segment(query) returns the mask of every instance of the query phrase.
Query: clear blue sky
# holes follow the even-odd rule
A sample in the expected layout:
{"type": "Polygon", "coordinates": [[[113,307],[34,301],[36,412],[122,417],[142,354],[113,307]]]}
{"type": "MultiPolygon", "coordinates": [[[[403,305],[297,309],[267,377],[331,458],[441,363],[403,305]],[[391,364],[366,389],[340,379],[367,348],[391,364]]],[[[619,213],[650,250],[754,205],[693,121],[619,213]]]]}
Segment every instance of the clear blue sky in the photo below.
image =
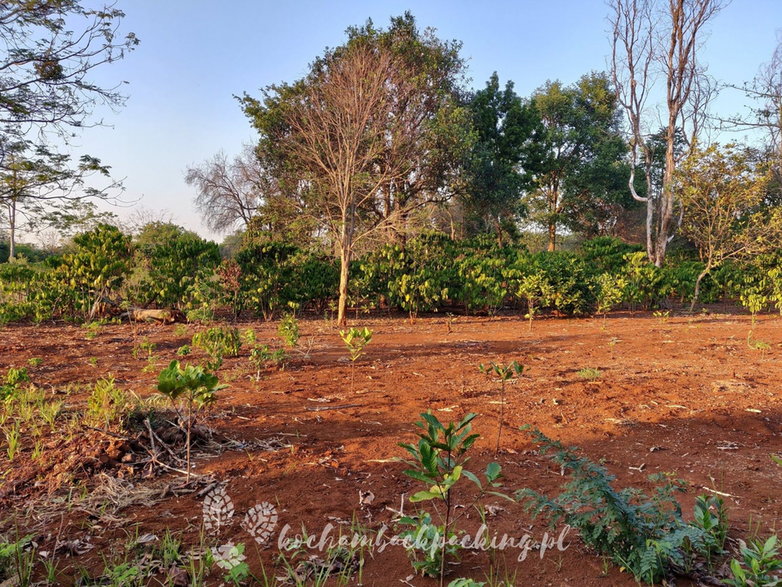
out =
{"type": "MultiPolygon", "coordinates": [[[[606,17],[609,11],[603,0],[429,1],[299,1],[277,2],[242,0],[119,0],[117,5],[127,13],[122,29],[135,32],[142,44],[122,62],[105,67],[95,79],[106,85],[126,80],[127,106],[118,112],[103,111],[99,113],[111,127],[90,129],[80,139],[80,150],[94,154],[113,167],[115,177],[126,177],[126,199],[140,198],[140,205],[149,210],[168,210],[176,222],[213,238],[203,227],[193,207],[194,190],[183,182],[186,166],[205,160],[221,149],[230,155],[238,153],[243,142],[254,142],[255,136],[233,96],[245,92],[256,96],[264,85],[297,79],[305,73],[309,62],[327,47],[342,43],[346,26],[363,23],[368,18],[385,27],[390,16],[411,10],[421,26],[435,27],[441,38],[462,40],[473,88],[482,86],[495,69],[503,82],[512,79],[519,94],[525,97],[550,78],[569,83],[591,70],[605,70],[609,48],[606,17]]],[[[734,0],[713,22],[703,55],[711,74],[721,81],[738,84],[751,79],[772,54],[782,22],[782,0],[734,0]]],[[[740,109],[744,99],[737,91],[723,96],[716,106],[727,114],[740,109]]]]}

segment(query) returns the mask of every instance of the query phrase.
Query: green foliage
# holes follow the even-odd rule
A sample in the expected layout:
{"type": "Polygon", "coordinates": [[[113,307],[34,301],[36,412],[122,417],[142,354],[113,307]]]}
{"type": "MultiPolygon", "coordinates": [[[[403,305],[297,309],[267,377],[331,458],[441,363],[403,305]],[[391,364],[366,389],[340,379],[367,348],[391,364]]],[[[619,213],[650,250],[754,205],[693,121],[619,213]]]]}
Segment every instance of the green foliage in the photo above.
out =
{"type": "Polygon", "coordinates": [[[261,380],[261,371],[268,366],[277,366],[284,365],[287,358],[287,354],[284,349],[273,349],[268,345],[253,346],[250,352],[249,359],[250,362],[256,370],[256,381],[261,380]]]}
{"type": "Polygon", "coordinates": [[[329,259],[324,256],[302,251],[290,244],[275,242],[264,242],[247,244],[236,256],[236,262],[241,270],[239,295],[241,308],[248,308],[256,315],[261,316],[266,320],[271,320],[277,312],[293,303],[302,306],[312,305],[317,311],[322,311],[333,296],[339,282],[339,271],[333,259],[329,259]]]}
{"type": "Polygon", "coordinates": [[[196,412],[214,403],[217,398],[216,392],[228,386],[219,384],[217,376],[206,371],[200,366],[185,365],[183,368],[178,361],[172,361],[167,368],[161,371],[158,377],[157,390],[170,400],[177,413],[180,425],[184,425],[186,433],[186,451],[187,477],[190,477],[190,466],[191,434],[196,412]]]}
{"type": "Polygon", "coordinates": [[[213,242],[203,240],[197,235],[174,225],[163,225],[153,234],[142,233],[139,237],[140,241],[139,248],[148,275],[140,283],[138,294],[144,304],[154,303],[159,306],[185,308],[194,302],[192,298],[198,283],[209,279],[221,260],[218,245],[213,242]]]}
{"type": "Polygon", "coordinates": [[[243,304],[265,319],[270,321],[276,312],[290,301],[295,301],[296,295],[293,285],[293,259],[298,250],[292,245],[280,243],[260,243],[246,247],[237,254],[236,260],[241,269],[241,292],[243,304]]]}
{"type": "Polygon", "coordinates": [[[135,359],[139,359],[143,358],[150,362],[153,358],[153,354],[157,346],[154,342],[150,341],[145,337],[142,341],[138,342],[132,349],[132,355],[135,359]]]}
{"type": "Polygon", "coordinates": [[[531,331],[533,321],[539,310],[539,308],[544,307],[553,299],[554,293],[553,288],[542,271],[538,271],[534,273],[523,275],[517,270],[512,270],[507,273],[511,286],[511,290],[514,295],[526,303],[527,313],[525,316],[529,322],[529,328],[531,331]]]}
{"type": "Polygon", "coordinates": [[[88,332],[84,335],[86,339],[91,340],[95,339],[99,333],[102,325],[100,321],[90,321],[92,322],[84,323],[83,328],[88,332]]]}
{"type": "Polygon", "coordinates": [[[593,381],[599,379],[602,375],[600,370],[595,368],[582,368],[576,373],[583,379],[593,381]]]}
{"type": "Polygon", "coordinates": [[[736,587],[756,586],[772,587],[782,584],[782,574],[775,572],[782,569],[782,558],[777,544],[778,540],[777,535],[772,535],[764,542],[760,540],[753,541],[748,545],[742,542],[740,549],[742,560],[733,559],[730,564],[730,569],[733,577],[726,580],[724,584],[736,587]]]}
{"type": "Polygon", "coordinates": [[[183,399],[188,404],[200,409],[212,404],[216,399],[216,391],[226,387],[225,385],[218,385],[218,377],[206,371],[200,366],[185,365],[183,368],[178,361],[172,361],[167,368],[160,372],[158,379],[157,390],[175,404],[183,399]]]}
{"type": "Polygon", "coordinates": [[[387,245],[366,257],[360,264],[360,276],[355,285],[365,287],[368,291],[362,293],[386,295],[389,303],[409,313],[412,320],[421,312],[434,311],[449,299],[455,276],[453,261],[455,244],[450,239],[441,233],[424,233],[413,238],[404,245],[387,245]]]}
{"type": "Polygon", "coordinates": [[[414,425],[419,428],[417,444],[400,443],[400,447],[406,450],[412,458],[404,462],[411,468],[404,470],[405,475],[424,484],[428,488],[414,493],[410,498],[411,504],[433,501],[442,503],[444,509],[439,525],[434,523],[430,512],[421,512],[416,516],[407,516],[400,519],[400,524],[411,527],[401,535],[414,538],[412,546],[408,552],[415,570],[431,576],[439,574],[442,585],[447,558],[458,558],[459,544],[450,544],[449,538],[458,536],[454,529],[452,489],[463,477],[472,482],[478,490],[475,500],[486,494],[506,499],[510,498],[494,490],[500,486],[501,468],[497,462],[490,463],[483,475],[483,483],[476,475],[465,468],[469,460],[467,453],[480,435],[472,433],[472,422],[477,414],[467,414],[462,420],[444,425],[431,412],[420,414],[421,420],[414,425]],[[416,541],[417,533],[423,533],[425,540],[416,541]]]}
{"type": "Polygon", "coordinates": [[[707,542],[708,548],[706,555],[709,563],[711,553],[719,553],[723,552],[728,533],[729,525],[727,511],[722,497],[703,495],[696,497],[694,508],[692,524],[704,531],[704,538],[707,542]]]}
{"type": "Polygon", "coordinates": [[[514,378],[514,376],[519,376],[523,373],[524,366],[515,361],[514,361],[506,365],[496,364],[490,361],[489,365],[479,364],[479,370],[483,373],[492,375],[502,382],[506,382],[514,378]]]}
{"type": "Polygon", "coordinates": [[[539,153],[531,171],[535,181],[526,198],[531,218],[547,229],[549,237],[549,250],[554,250],[557,232],[561,226],[582,234],[599,234],[601,227],[616,214],[616,210],[634,206],[627,189],[628,170],[624,162],[627,147],[622,137],[620,108],[609,79],[603,73],[591,73],[582,77],[577,83],[567,86],[558,81],[549,81],[534,93],[530,100],[532,108],[539,121],[538,129],[530,145],[539,153]]]}
{"type": "Polygon", "coordinates": [[[645,309],[657,306],[663,297],[663,288],[664,277],[662,270],[649,261],[645,252],[637,252],[626,255],[625,277],[627,281],[627,298],[629,302],[641,305],[645,309]]]}
{"type": "Polygon", "coordinates": [[[6,453],[9,461],[13,461],[19,449],[20,435],[20,426],[18,422],[14,422],[9,428],[4,428],[3,431],[6,441],[6,453]]]}
{"type": "Polygon", "coordinates": [[[19,385],[23,383],[29,383],[30,379],[26,368],[19,368],[9,367],[2,385],[0,385],[0,401],[8,401],[14,399],[18,392],[19,385]]]}
{"type": "Polygon", "coordinates": [[[34,536],[30,535],[13,542],[0,541],[0,581],[7,584],[25,586],[31,584],[36,557],[35,546],[33,542],[34,536]]]}
{"type": "Polygon", "coordinates": [[[449,581],[448,587],[482,587],[487,583],[483,582],[477,582],[472,579],[464,578],[453,579],[450,583],[449,581]]]}
{"type": "Polygon", "coordinates": [[[56,271],[57,279],[64,285],[72,290],[75,296],[74,303],[83,312],[90,310],[105,297],[109,297],[121,287],[130,272],[132,256],[131,239],[114,226],[101,224],[93,230],[76,235],[73,239],[76,251],[64,256],[56,271]]]}
{"type": "Polygon", "coordinates": [[[696,507],[701,509],[695,523],[688,524],[683,521],[680,506],[673,493],[682,490],[681,486],[659,475],[650,477],[652,481],[662,482],[650,497],[637,488],[615,489],[612,484],[616,480],[606,469],[537,431],[530,434],[540,450],[572,478],[564,485],[562,493],[552,499],[526,488],[516,494],[535,515],[546,514],[552,525],[563,522],[577,529],[585,543],[599,554],[607,557],[640,581],[655,583],[667,576],[673,569],[686,573],[691,569],[696,556],[706,556],[721,549],[720,541],[728,526],[723,512],[715,520],[706,517],[703,508],[710,509],[714,504],[704,497],[696,507]]]}
{"type": "Polygon", "coordinates": [[[407,550],[414,571],[418,574],[431,577],[439,577],[444,555],[450,561],[458,560],[460,550],[458,544],[451,544],[450,540],[455,542],[458,537],[455,532],[446,532],[444,523],[439,525],[434,523],[429,513],[423,513],[415,517],[406,516],[401,518],[399,523],[407,528],[399,533],[399,537],[407,541],[411,546],[407,550]]]}
{"type": "Polygon", "coordinates": [[[348,350],[351,362],[355,363],[364,353],[365,347],[371,342],[373,333],[369,328],[365,327],[362,330],[354,327],[347,330],[341,330],[339,333],[348,350]]]}
{"type": "Polygon", "coordinates": [[[299,330],[299,324],[297,319],[293,313],[287,313],[282,318],[278,326],[278,334],[288,348],[295,348],[298,344],[300,335],[299,330]]]}
{"type": "Polygon", "coordinates": [[[224,357],[230,357],[237,356],[241,347],[241,339],[238,329],[234,327],[224,326],[220,326],[200,331],[193,335],[192,340],[192,346],[203,350],[210,357],[210,361],[205,365],[209,370],[218,370],[222,365],[224,357]]]}
{"type": "Polygon", "coordinates": [[[622,302],[625,296],[625,291],[627,287],[627,282],[623,277],[612,275],[608,273],[602,273],[595,279],[596,299],[596,311],[605,317],[608,312],[622,302]]]}
{"type": "Polygon", "coordinates": [[[89,420],[99,426],[108,427],[121,424],[126,416],[131,405],[126,393],[116,387],[114,378],[105,378],[97,381],[90,396],[87,401],[87,416],[89,420]]]}
{"type": "Polygon", "coordinates": [[[492,314],[501,308],[508,293],[507,284],[504,278],[504,272],[508,261],[497,251],[493,250],[483,251],[479,249],[472,249],[469,254],[461,254],[457,260],[457,267],[461,285],[460,290],[461,298],[468,310],[476,310],[485,311],[492,314]]]}
{"type": "Polygon", "coordinates": [[[615,237],[601,236],[584,241],[579,245],[580,255],[587,265],[597,274],[607,273],[613,275],[622,273],[627,262],[627,255],[643,251],[640,246],[627,244],[615,237]]]}
{"type": "Polygon", "coordinates": [[[581,315],[590,313],[595,303],[595,297],[591,284],[591,276],[590,269],[580,257],[572,253],[559,251],[551,253],[543,252],[532,255],[519,257],[516,266],[522,275],[539,274],[546,285],[541,291],[547,294],[546,302],[548,306],[562,313],[569,315],[581,315]]]}
{"type": "Polygon", "coordinates": [[[466,185],[463,199],[467,215],[465,224],[469,233],[495,231],[501,240],[505,226],[515,224],[525,211],[521,199],[524,189],[531,184],[531,169],[539,154],[536,143],[532,138],[539,129],[534,111],[516,94],[510,81],[501,89],[496,71],[486,83],[486,87],[477,91],[472,95],[468,105],[476,137],[465,167],[466,185]]]}

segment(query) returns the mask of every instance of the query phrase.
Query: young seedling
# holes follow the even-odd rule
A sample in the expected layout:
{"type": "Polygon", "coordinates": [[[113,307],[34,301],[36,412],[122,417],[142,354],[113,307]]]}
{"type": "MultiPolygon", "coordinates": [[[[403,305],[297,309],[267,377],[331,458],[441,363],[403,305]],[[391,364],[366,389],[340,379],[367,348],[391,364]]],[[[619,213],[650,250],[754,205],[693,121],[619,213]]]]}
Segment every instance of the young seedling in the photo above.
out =
{"type": "Polygon", "coordinates": [[[600,370],[595,368],[581,368],[577,373],[581,378],[590,381],[595,381],[599,379],[602,374],[600,370]]]}
{"type": "Polygon", "coordinates": [[[95,339],[98,335],[102,326],[100,322],[96,321],[92,321],[85,324],[82,326],[86,329],[85,339],[90,340],[95,339]]]}
{"type": "Polygon", "coordinates": [[[751,586],[771,586],[780,584],[779,575],[775,572],[782,569],[782,560],[777,543],[778,539],[776,535],[772,535],[764,542],[760,540],[754,540],[748,545],[742,542],[740,549],[743,560],[732,559],[729,567],[734,578],[725,580],[726,585],[738,587],[751,586]]]}
{"type": "Polygon", "coordinates": [[[504,418],[505,396],[505,389],[506,383],[521,375],[525,367],[516,361],[514,361],[506,365],[498,364],[491,362],[489,365],[479,364],[479,368],[480,372],[496,378],[500,381],[500,406],[499,421],[496,445],[495,454],[499,452],[504,418]]]}
{"type": "Polygon", "coordinates": [[[352,328],[346,331],[340,329],[340,335],[348,350],[351,363],[351,393],[353,390],[354,384],[355,362],[364,354],[364,348],[368,345],[372,338],[373,331],[366,327],[362,329],[352,328]]]}
{"type": "Polygon", "coordinates": [[[755,338],[753,336],[753,332],[752,330],[748,333],[747,340],[747,344],[750,349],[760,351],[761,356],[765,357],[766,353],[770,350],[771,346],[769,343],[755,338]]]}
{"type": "Polygon", "coordinates": [[[528,311],[525,317],[529,320],[528,327],[531,332],[534,318],[537,314],[540,306],[548,303],[554,294],[554,289],[548,280],[540,271],[526,276],[518,283],[517,290],[517,295],[526,301],[528,311]]]}
{"type": "Polygon", "coordinates": [[[172,361],[169,366],[159,374],[157,388],[159,392],[169,398],[178,416],[180,427],[184,422],[186,437],[186,447],[187,479],[189,483],[191,463],[191,432],[194,419],[194,412],[212,404],[216,399],[216,392],[228,386],[218,384],[218,377],[207,372],[200,366],[185,365],[183,368],[178,361],[172,361]],[[186,416],[182,415],[182,410],[186,410],[186,416]]]}
{"type": "MultiPolygon", "coordinates": [[[[500,486],[501,468],[495,461],[489,464],[484,474],[485,484],[476,475],[464,468],[469,459],[466,454],[480,436],[472,432],[471,423],[477,414],[469,413],[460,421],[443,425],[432,413],[421,413],[422,420],[415,424],[420,430],[417,444],[399,443],[411,456],[412,460],[403,461],[411,467],[404,471],[405,475],[426,485],[428,489],[413,494],[410,498],[411,504],[429,501],[442,503],[445,512],[439,516],[443,526],[435,525],[429,512],[415,517],[403,517],[399,522],[413,528],[401,535],[411,537],[424,536],[431,545],[439,545],[439,548],[430,548],[422,561],[414,560],[414,569],[430,576],[439,576],[440,586],[444,585],[446,561],[449,555],[454,556],[458,554],[458,543],[452,543],[451,538],[456,536],[453,529],[458,519],[454,519],[454,503],[451,489],[463,477],[473,482],[479,490],[473,504],[484,495],[492,495],[511,500],[507,495],[491,490],[500,486]]],[[[409,553],[415,556],[415,548],[409,553]]]]}
{"type": "Polygon", "coordinates": [[[271,364],[277,366],[284,365],[287,355],[284,349],[279,349],[273,350],[267,345],[255,346],[251,349],[249,359],[250,362],[256,370],[255,380],[260,382],[261,376],[261,372],[267,365],[271,364]]]}
{"type": "Polygon", "coordinates": [[[664,311],[658,310],[653,312],[653,316],[661,323],[666,323],[668,320],[670,316],[670,311],[668,310],[664,311]]]}
{"type": "Polygon", "coordinates": [[[364,353],[364,348],[371,342],[373,331],[366,327],[362,329],[352,328],[346,331],[342,330],[339,333],[348,350],[351,362],[355,363],[364,353]]]}
{"type": "Polygon", "coordinates": [[[153,356],[153,354],[156,348],[156,344],[146,339],[142,340],[144,341],[138,343],[133,349],[132,354],[134,358],[139,359],[144,355],[147,355],[144,357],[148,362],[153,356]]]}
{"type": "Polygon", "coordinates": [[[15,422],[10,428],[3,430],[6,440],[7,447],[6,451],[9,461],[13,461],[18,451],[20,438],[20,430],[19,423],[15,422]]]}
{"type": "Polygon", "coordinates": [[[298,321],[293,313],[288,313],[283,316],[278,326],[278,334],[288,348],[293,348],[297,347],[300,336],[298,321]]]}
{"type": "Polygon", "coordinates": [[[211,328],[194,334],[192,338],[192,346],[201,349],[209,355],[210,361],[206,363],[206,368],[213,371],[218,370],[222,365],[224,357],[237,356],[241,347],[242,342],[238,329],[228,326],[211,328]]]}

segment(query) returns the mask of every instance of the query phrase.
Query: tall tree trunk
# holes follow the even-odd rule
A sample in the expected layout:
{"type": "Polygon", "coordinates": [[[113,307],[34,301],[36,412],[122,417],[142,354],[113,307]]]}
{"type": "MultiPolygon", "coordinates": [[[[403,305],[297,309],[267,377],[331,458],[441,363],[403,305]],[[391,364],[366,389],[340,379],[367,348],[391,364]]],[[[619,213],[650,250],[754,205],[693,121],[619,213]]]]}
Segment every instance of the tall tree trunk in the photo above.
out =
{"type": "Polygon", "coordinates": [[[498,217],[493,217],[492,219],[494,223],[497,237],[498,247],[502,248],[504,246],[503,237],[503,231],[501,223],[498,217]]]}
{"type": "Polygon", "coordinates": [[[689,312],[691,314],[693,313],[695,305],[698,299],[700,290],[700,286],[703,278],[709,273],[712,267],[710,260],[706,265],[704,269],[699,275],[696,280],[695,285],[694,291],[693,298],[690,305],[689,312]]]}
{"type": "Polygon", "coordinates": [[[675,145],[676,119],[671,113],[666,136],[666,144],[665,165],[663,179],[662,192],[660,196],[658,224],[656,239],[654,261],[655,265],[660,267],[664,264],[668,242],[673,230],[672,224],[674,209],[673,178],[676,166],[674,149],[675,145]]]}
{"type": "Polygon", "coordinates": [[[548,245],[547,250],[550,252],[554,252],[556,248],[556,229],[557,217],[559,210],[559,182],[557,178],[555,178],[552,183],[549,195],[549,212],[547,232],[548,232],[548,245]]]}
{"type": "Polygon", "coordinates": [[[345,242],[340,249],[340,273],[339,294],[337,322],[340,327],[346,327],[347,323],[346,318],[349,276],[349,268],[351,257],[351,246],[345,242]]]}
{"type": "Polygon", "coordinates": [[[12,197],[9,202],[8,206],[9,226],[9,255],[8,262],[15,260],[15,247],[16,225],[16,201],[14,197],[12,197]]]}

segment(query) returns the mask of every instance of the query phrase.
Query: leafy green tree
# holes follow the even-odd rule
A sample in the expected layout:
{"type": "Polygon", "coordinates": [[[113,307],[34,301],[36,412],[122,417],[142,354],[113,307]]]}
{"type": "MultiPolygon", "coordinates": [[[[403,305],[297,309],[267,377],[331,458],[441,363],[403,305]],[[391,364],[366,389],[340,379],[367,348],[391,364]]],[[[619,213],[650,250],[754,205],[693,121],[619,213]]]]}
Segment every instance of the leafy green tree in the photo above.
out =
{"type": "Polygon", "coordinates": [[[93,157],[83,156],[77,165],[73,165],[68,155],[59,154],[42,145],[35,146],[27,140],[17,140],[13,143],[3,145],[4,151],[0,160],[0,204],[3,208],[8,226],[9,259],[14,260],[17,234],[22,225],[33,230],[51,226],[67,234],[75,225],[84,229],[91,220],[106,221],[113,215],[98,212],[89,198],[112,200],[119,194],[121,183],[109,179],[109,168],[93,157]],[[108,179],[108,184],[100,188],[87,184],[88,180],[93,180],[98,177],[108,179]]]}
{"type": "Polygon", "coordinates": [[[503,240],[502,236],[509,226],[513,227],[524,211],[521,198],[525,189],[529,187],[532,178],[531,171],[543,154],[539,147],[538,136],[543,130],[539,120],[529,106],[516,94],[511,80],[501,89],[496,71],[488,81],[485,88],[474,93],[469,100],[468,105],[476,138],[468,160],[463,200],[467,211],[466,221],[476,232],[495,231],[501,247],[503,240]]]}
{"type": "Polygon", "coordinates": [[[92,80],[93,70],[121,59],[139,43],[133,32],[121,38],[117,29],[125,13],[111,5],[86,6],[79,0],[13,0],[0,5],[0,97],[0,125],[23,125],[64,131],[89,125],[92,108],[98,104],[118,105],[124,99],[115,87],[101,87],[92,80]]]}
{"type": "Polygon", "coordinates": [[[67,286],[90,301],[89,319],[93,318],[103,301],[122,286],[130,272],[132,257],[132,247],[131,238],[120,231],[117,227],[101,223],[93,230],[76,235],[72,240],[77,250],[63,256],[62,263],[58,268],[57,273],[67,286]]]}
{"type": "Polygon", "coordinates": [[[540,139],[545,153],[535,171],[536,182],[528,197],[532,218],[546,228],[548,236],[548,251],[555,251],[558,228],[562,225],[578,231],[594,221],[588,217],[596,211],[621,200],[621,190],[625,189],[626,168],[621,164],[627,148],[620,134],[620,120],[616,98],[605,75],[593,73],[582,77],[576,84],[567,87],[558,81],[547,83],[532,96],[531,103],[544,128],[540,139]]]}
{"type": "Polygon", "coordinates": [[[188,295],[198,279],[204,279],[210,276],[221,260],[218,245],[211,241],[206,241],[196,234],[175,225],[160,223],[145,226],[137,240],[139,249],[144,258],[148,274],[142,285],[146,303],[153,302],[160,306],[182,307],[186,304],[188,295]]]}
{"type": "MultiPolygon", "coordinates": [[[[105,199],[110,197],[106,191],[89,189],[83,181],[85,173],[107,171],[95,157],[85,156],[75,162],[54,149],[50,140],[53,134],[61,141],[69,142],[75,131],[97,123],[91,121],[92,110],[98,105],[120,106],[124,99],[117,86],[103,87],[94,81],[94,70],[122,58],[139,43],[133,32],[120,38],[119,25],[125,13],[111,5],[86,6],[80,0],[13,0],[0,4],[0,177],[0,203],[7,217],[12,259],[19,214],[39,220],[46,216],[57,219],[60,209],[75,200],[97,196],[105,199]]],[[[110,188],[119,186],[112,181],[110,188]]]]}
{"type": "Polygon", "coordinates": [[[728,259],[745,258],[775,251],[782,247],[782,206],[771,207],[759,206],[763,202],[770,177],[768,171],[754,165],[747,150],[734,145],[713,145],[705,149],[696,148],[681,166],[677,178],[677,188],[684,207],[683,234],[695,244],[704,266],[696,281],[690,312],[694,309],[699,293],[702,279],[728,259]]]}
{"type": "Polygon", "coordinates": [[[338,322],[345,326],[350,266],[357,243],[378,232],[404,233],[411,212],[441,198],[443,184],[460,169],[452,152],[463,144],[464,118],[454,96],[462,66],[457,44],[440,42],[431,31],[419,32],[411,15],[393,19],[387,32],[372,25],[350,28],[346,44],[328,52],[312,64],[309,74],[297,83],[268,87],[262,102],[245,95],[242,101],[246,113],[261,136],[259,150],[273,160],[287,190],[298,194],[304,184],[306,207],[329,236],[340,261],[338,322]]]}

